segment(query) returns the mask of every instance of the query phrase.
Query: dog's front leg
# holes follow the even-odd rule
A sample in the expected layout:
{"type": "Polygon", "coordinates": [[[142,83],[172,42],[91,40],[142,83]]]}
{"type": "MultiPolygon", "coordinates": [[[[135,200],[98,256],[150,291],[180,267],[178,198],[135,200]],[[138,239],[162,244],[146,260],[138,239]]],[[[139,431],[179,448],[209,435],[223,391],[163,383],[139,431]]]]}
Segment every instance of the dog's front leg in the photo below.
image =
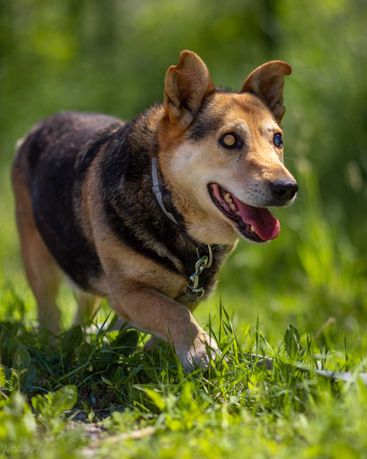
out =
{"type": "Polygon", "coordinates": [[[113,307],[119,315],[138,328],[148,332],[165,340],[172,344],[185,370],[190,371],[196,368],[206,368],[210,360],[219,352],[217,344],[199,325],[188,308],[181,304],[148,287],[136,284],[120,287],[113,292],[110,299],[113,307]]]}

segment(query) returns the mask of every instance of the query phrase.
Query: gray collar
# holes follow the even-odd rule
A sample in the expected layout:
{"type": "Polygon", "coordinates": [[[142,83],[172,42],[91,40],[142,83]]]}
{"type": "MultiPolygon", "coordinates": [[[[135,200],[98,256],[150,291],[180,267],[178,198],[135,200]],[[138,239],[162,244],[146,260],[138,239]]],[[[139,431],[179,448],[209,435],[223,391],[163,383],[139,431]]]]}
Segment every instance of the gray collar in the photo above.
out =
{"type": "MultiPolygon", "coordinates": [[[[157,158],[153,156],[151,164],[152,188],[153,192],[158,203],[160,207],[166,216],[173,222],[177,225],[179,225],[177,218],[173,214],[174,210],[173,208],[171,212],[167,209],[164,203],[164,195],[168,195],[168,190],[164,189],[159,180],[157,158]]],[[[173,207],[172,202],[171,205],[173,207]]]]}

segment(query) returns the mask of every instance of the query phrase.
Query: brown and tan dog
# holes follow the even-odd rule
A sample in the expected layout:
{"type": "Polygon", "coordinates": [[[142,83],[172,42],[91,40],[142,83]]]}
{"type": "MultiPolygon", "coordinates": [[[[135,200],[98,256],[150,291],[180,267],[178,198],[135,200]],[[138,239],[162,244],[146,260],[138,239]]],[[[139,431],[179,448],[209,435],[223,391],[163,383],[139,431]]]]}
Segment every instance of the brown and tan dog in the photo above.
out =
{"type": "Polygon", "coordinates": [[[133,325],[173,344],[184,368],[205,367],[217,350],[217,345],[198,324],[192,314],[193,307],[212,290],[219,267],[236,243],[238,236],[258,243],[276,238],[281,227],[266,207],[288,205],[294,200],[298,185],[283,164],[283,146],[280,122],[284,113],[283,98],[284,76],[291,73],[290,65],[282,61],[269,62],[255,69],[245,81],[239,93],[216,90],[203,61],[194,52],[182,51],[178,65],[168,68],[165,80],[164,103],[149,109],[129,123],[102,114],[63,113],[47,119],[35,127],[20,144],[13,168],[13,183],[16,200],[16,214],[27,278],[37,301],[40,325],[55,333],[59,333],[59,314],[55,299],[63,274],[70,278],[79,292],[79,311],[76,319],[79,323],[94,312],[100,297],[108,297],[112,308],[124,319],[133,325]]]}

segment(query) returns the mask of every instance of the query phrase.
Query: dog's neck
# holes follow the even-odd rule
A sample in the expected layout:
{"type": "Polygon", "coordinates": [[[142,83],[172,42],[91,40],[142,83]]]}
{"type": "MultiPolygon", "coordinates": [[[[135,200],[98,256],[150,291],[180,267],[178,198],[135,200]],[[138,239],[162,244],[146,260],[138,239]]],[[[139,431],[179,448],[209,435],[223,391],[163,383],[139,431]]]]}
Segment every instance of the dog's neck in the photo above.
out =
{"type": "MultiPolygon", "coordinates": [[[[189,277],[186,291],[181,295],[180,300],[185,303],[194,303],[206,294],[205,289],[200,282],[200,277],[203,271],[211,267],[213,259],[213,251],[210,245],[207,245],[207,253],[203,255],[199,249],[203,245],[198,243],[196,249],[197,259],[195,263],[195,269],[189,277]]],[[[151,164],[152,192],[153,191],[155,198],[164,214],[178,227],[183,224],[183,219],[173,205],[170,193],[164,185],[160,178],[157,158],[153,156],[151,164]]]]}
{"type": "MultiPolygon", "coordinates": [[[[151,162],[159,148],[151,119],[154,115],[154,109],[144,113],[116,133],[111,142],[117,147],[109,149],[100,175],[106,192],[104,198],[105,213],[115,234],[135,250],[175,273],[183,275],[189,280],[196,272],[196,263],[202,258],[209,255],[207,244],[200,242],[187,231],[187,223],[180,208],[176,207],[174,197],[159,168],[158,161],[152,167],[151,162]],[[169,212],[175,220],[169,218],[169,212]]],[[[200,270],[199,287],[203,287],[207,293],[213,287],[218,269],[230,247],[214,244],[210,248],[212,255],[212,263],[209,269],[200,270]]],[[[181,300],[186,302],[191,300],[181,300]]]]}

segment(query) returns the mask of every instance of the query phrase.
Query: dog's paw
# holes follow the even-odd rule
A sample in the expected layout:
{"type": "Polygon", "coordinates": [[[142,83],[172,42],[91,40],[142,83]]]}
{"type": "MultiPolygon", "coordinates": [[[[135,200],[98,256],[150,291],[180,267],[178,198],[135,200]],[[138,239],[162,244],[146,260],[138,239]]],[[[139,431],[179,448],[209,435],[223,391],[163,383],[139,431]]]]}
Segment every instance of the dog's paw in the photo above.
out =
{"type": "Polygon", "coordinates": [[[185,372],[190,372],[196,369],[207,369],[211,360],[215,360],[216,356],[220,355],[220,351],[216,342],[216,341],[203,331],[202,330],[195,338],[191,345],[187,346],[178,346],[176,349],[177,354],[184,368],[185,372]]]}

